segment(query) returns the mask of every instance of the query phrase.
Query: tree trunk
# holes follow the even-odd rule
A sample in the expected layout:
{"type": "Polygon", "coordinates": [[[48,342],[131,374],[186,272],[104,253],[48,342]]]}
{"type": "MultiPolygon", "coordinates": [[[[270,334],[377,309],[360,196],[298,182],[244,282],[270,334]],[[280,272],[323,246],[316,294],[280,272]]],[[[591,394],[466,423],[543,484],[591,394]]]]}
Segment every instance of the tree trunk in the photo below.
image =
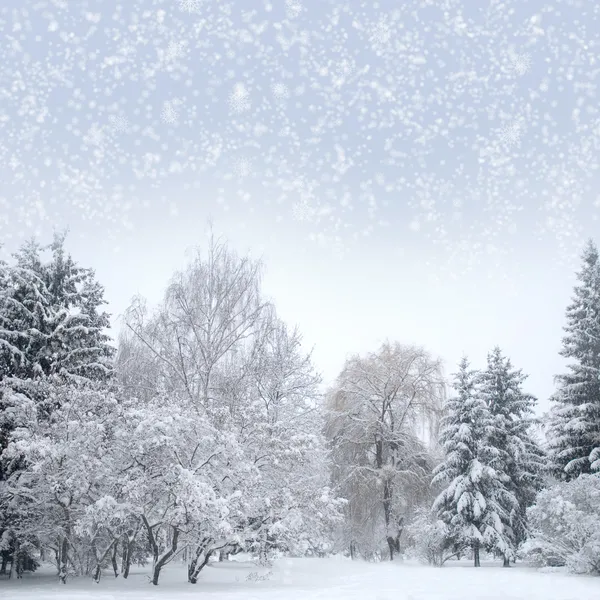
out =
{"type": "Polygon", "coordinates": [[[199,574],[208,562],[213,551],[209,549],[212,540],[206,540],[197,547],[193,557],[188,567],[188,583],[195,584],[197,583],[199,574]]]}
{"type": "Polygon", "coordinates": [[[139,527],[134,530],[130,530],[124,535],[122,549],[122,565],[121,569],[123,578],[127,579],[129,574],[132,560],[134,542],[139,532],[139,527]]]}
{"type": "Polygon", "coordinates": [[[505,555],[503,558],[503,567],[505,568],[510,567],[510,559],[509,557],[505,555]]]}
{"type": "Polygon", "coordinates": [[[112,554],[113,566],[117,577],[118,571],[116,564],[116,553],[114,549],[117,548],[118,540],[114,540],[106,549],[103,553],[99,558],[95,541],[92,544],[93,557],[94,557],[96,563],[94,570],[93,580],[97,583],[99,582],[102,574],[102,566],[105,562],[109,554],[112,554]]]}
{"type": "Polygon", "coordinates": [[[396,556],[400,556],[400,545],[401,531],[399,531],[395,537],[393,541],[394,541],[394,548],[395,554],[396,556]]]}
{"type": "MultiPolygon", "coordinates": [[[[152,531],[151,527],[147,525],[150,543],[153,549],[152,585],[158,585],[161,568],[170,561],[177,552],[179,535],[179,531],[177,528],[173,528],[173,534],[171,540],[171,547],[160,556],[158,545],[152,531]]],[[[147,520],[143,519],[148,523],[147,520]]]]}
{"type": "Polygon", "coordinates": [[[125,558],[124,557],[125,563],[123,571],[123,578],[127,580],[130,570],[131,563],[132,557],[132,549],[131,545],[128,544],[127,549],[127,554],[125,558]]]}
{"type": "Polygon", "coordinates": [[[404,528],[404,518],[399,518],[397,524],[397,532],[395,538],[395,551],[398,556],[402,555],[401,554],[401,549],[400,544],[401,538],[404,528]]]}
{"type": "Polygon", "coordinates": [[[259,565],[267,567],[270,566],[269,555],[269,529],[271,522],[271,517],[267,517],[262,523],[262,527],[260,531],[258,551],[259,565]]]}
{"type": "Polygon", "coordinates": [[[123,537],[122,544],[121,568],[124,578],[127,578],[128,572],[127,566],[128,543],[128,537],[126,533],[123,537]]]}
{"type": "Polygon", "coordinates": [[[260,566],[267,567],[272,566],[269,558],[269,548],[268,535],[265,531],[259,543],[259,559],[258,561],[260,566]]]}
{"type": "Polygon", "coordinates": [[[93,581],[97,582],[98,584],[101,578],[101,565],[98,563],[95,568],[93,576],[93,581]]]}
{"type": "Polygon", "coordinates": [[[387,478],[383,488],[383,503],[386,532],[386,540],[388,545],[390,561],[393,561],[397,546],[395,536],[391,535],[390,527],[391,529],[392,495],[392,490],[390,482],[387,478]]]}
{"type": "Polygon", "coordinates": [[[115,577],[116,579],[119,575],[119,571],[117,559],[118,547],[118,542],[116,539],[113,545],[113,550],[111,556],[111,561],[115,577]]]}
{"type": "Polygon", "coordinates": [[[480,553],[479,542],[475,542],[473,547],[474,557],[474,566],[476,567],[480,567],[480,553]]]}
{"type": "Polygon", "coordinates": [[[66,584],[68,569],[68,540],[65,534],[62,540],[61,546],[60,557],[59,580],[64,584],[66,584]]]}
{"type": "Polygon", "coordinates": [[[100,581],[102,572],[101,563],[101,559],[98,558],[98,554],[96,544],[94,539],[91,545],[92,547],[93,557],[96,563],[93,573],[92,579],[97,583],[100,581]]]}
{"type": "Polygon", "coordinates": [[[356,550],[355,543],[356,542],[352,541],[350,543],[350,554],[351,560],[354,560],[356,555],[356,550]]]}
{"type": "Polygon", "coordinates": [[[9,574],[9,579],[12,579],[15,574],[19,575],[18,574],[18,570],[19,552],[20,548],[19,547],[19,543],[15,538],[12,555],[11,566],[9,574]]]}
{"type": "Polygon", "coordinates": [[[8,562],[8,552],[4,553],[3,552],[1,565],[0,568],[0,575],[5,575],[8,562]]]}
{"type": "Polygon", "coordinates": [[[395,546],[394,538],[390,536],[387,536],[386,538],[388,546],[389,552],[389,560],[392,561],[394,560],[395,546]]]}
{"type": "Polygon", "coordinates": [[[266,567],[270,565],[266,544],[261,544],[259,551],[259,565],[266,567]]]}

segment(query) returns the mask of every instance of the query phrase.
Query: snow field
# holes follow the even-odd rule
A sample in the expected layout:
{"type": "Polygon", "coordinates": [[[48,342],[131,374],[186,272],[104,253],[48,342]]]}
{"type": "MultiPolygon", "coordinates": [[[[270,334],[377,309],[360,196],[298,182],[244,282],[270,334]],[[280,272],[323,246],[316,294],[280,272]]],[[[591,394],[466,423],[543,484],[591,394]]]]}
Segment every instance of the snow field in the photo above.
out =
{"type": "Polygon", "coordinates": [[[177,600],[191,598],[218,600],[437,600],[593,600],[600,598],[600,578],[575,576],[560,572],[544,572],[524,566],[503,569],[498,562],[486,563],[479,569],[473,568],[469,560],[452,563],[440,569],[409,563],[383,563],[375,564],[338,558],[315,559],[280,559],[270,568],[259,567],[251,561],[234,561],[210,564],[203,572],[197,585],[187,584],[184,565],[171,565],[164,570],[159,586],[153,587],[148,580],[148,569],[135,569],[128,580],[110,578],[108,571],[98,585],[86,578],[71,579],[65,587],[58,582],[51,569],[45,569],[22,580],[0,581],[0,597],[12,600],[147,600],[177,600]],[[271,572],[267,580],[251,580],[271,572]]]}

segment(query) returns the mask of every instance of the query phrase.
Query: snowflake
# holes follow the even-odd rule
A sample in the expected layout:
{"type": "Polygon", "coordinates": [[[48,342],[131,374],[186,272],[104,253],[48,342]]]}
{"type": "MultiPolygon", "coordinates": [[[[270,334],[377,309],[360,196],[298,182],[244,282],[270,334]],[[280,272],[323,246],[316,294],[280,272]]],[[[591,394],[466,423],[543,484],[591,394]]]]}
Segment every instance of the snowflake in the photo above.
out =
{"type": "Polygon", "coordinates": [[[126,132],[129,128],[129,124],[128,120],[124,117],[119,115],[111,115],[108,120],[110,124],[112,130],[117,133],[121,133],[126,132]]]}
{"type": "Polygon", "coordinates": [[[238,177],[243,178],[251,175],[252,171],[252,164],[250,160],[246,157],[242,157],[236,161],[235,166],[235,172],[238,177]]]}
{"type": "Polygon", "coordinates": [[[301,3],[297,0],[286,0],[286,13],[288,18],[292,19],[298,17],[302,11],[302,7],[301,3]]]}
{"type": "Polygon", "coordinates": [[[178,59],[182,57],[184,53],[184,44],[180,41],[170,41],[166,51],[165,56],[168,61],[173,61],[178,59]]]}
{"type": "Polygon", "coordinates": [[[521,139],[522,133],[522,125],[520,121],[515,121],[503,127],[500,133],[501,139],[506,145],[510,146],[514,146],[518,145],[521,139]]]}
{"type": "Polygon", "coordinates": [[[244,112],[250,109],[249,93],[246,87],[243,83],[237,83],[229,97],[229,103],[231,107],[234,111],[239,113],[244,112]]]}
{"type": "Polygon", "coordinates": [[[531,67],[532,63],[531,58],[528,54],[517,54],[512,56],[511,61],[513,70],[519,75],[523,75],[529,71],[531,67]]]}
{"type": "Polygon", "coordinates": [[[288,87],[282,83],[276,83],[271,86],[272,94],[279,100],[284,100],[290,97],[290,93],[288,87]]]}
{"type": "Polygon", "coordinates": [[[370,37],[371,43],[378,54],[382,52],[391,42],[393,34],[393,28],[387,19],[382,19],[371,28],[370,37]]]}
{"type": "Polygon", "coordinates": [[[161,119],[164,123],[169,124],[174,124],[177,122],[179,115],[176,109],[175,110],[174,102],[170,101],[166,101],[163,105],[163,108],[161,112],[161,119]]]}
{"type": "Polygon", "coordinates": [[[339,63],[338,67],[340,74],[346,76],[350,75],[354,72],[355,68],[354,64],[349,60],[345,58],[339,63]]]}
{"type": "Polygon", "coordinates": [[[334,86],[341,87],[355,71],[355,65],[348,59],[344,58],[340,63],[336,64],[332,71],[332,79],[334,86]]]}
{"type": "Polygon", "coordinates": [[[105,136],[104,132],[100,126],[96,124],[93,124],[88,131],[84,139],[87,144],[95,146],[101,146],[105,140],[105,136]]]}
{"type": "Polygon", "coordinates": [[[194,13],[199,11],[201,3],[201,0],[179,0],[180,9],[186,12],[190,13],[194,13]]]}
{"type": "Polygon", "coordinates": [[[315,209],[304,199],[298,202],[297,202],[292,205],[292,215],[296,220],[301,221],[308,221],[313,218],[315,213],[315,209]]]}

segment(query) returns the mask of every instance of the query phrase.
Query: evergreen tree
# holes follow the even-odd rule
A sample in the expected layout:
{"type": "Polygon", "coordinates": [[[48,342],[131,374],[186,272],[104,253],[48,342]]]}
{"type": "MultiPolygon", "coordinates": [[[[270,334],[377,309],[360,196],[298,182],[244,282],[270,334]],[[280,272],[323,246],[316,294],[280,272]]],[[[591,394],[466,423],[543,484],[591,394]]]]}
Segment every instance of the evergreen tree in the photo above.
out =
{"type": "MultiPolygon", "coordinates": [[[[27,366],[43,375],[60,375],[66,378],[77,379],[103,380],[110,376],[114,349],[106,332],[110,325],[109,315],[101,309],[105,303],[103,287],[96,281],[94,271],[79,266],[70,255],[66,254],[64,246],[65,235],[55,235],[53,242],[46,248],[51,251],[51,260],[43,264],[40,257],[40,247],[34,242],[27,243],[16,255],[16,268],[39,282],[34,288],[37,303],[44,303],[37,329],[41,335],[41,347],[31,347],[28,353],[27,366]]],[[[24,293],[31,291],[25,288],[24,293]]]]}
{"type": "Polygon", "coordinates": [[[476,372],[470,370],[468,360],[464,357],[459,364],[459,370],[454,378],[457,395],[449,399],[441,426],[440,439],[446,460],[435,470],[434,483],[447,485],[434,502],[434,508],[440,517],[448,526],[450,539],[454,544],[468,546],[473,549],[475,567],[480,565],[479,548],[493,548],[508,554],[512,545],[504,525],[508,520],[508,514],[517,504],[516,498],[505,486],[502,478],[492,465],[495,458],[494,449],[486,445],[486,432],[491,425],[492,418],[489,409],[476,390],[476,372]]]}
{"type": "MultiPolygon", "coordinates": [[[[21,424],[22,416],[33,407],[46,416],[54,407],[48,400],[53,384],[69,382],[106,381],[111,375],[114,350],[106,333],[109,323],[109,316],[102,308],[104,304],[103,289],[98,283],[92,270],[80,267],[64,250],[64,235],[56,235],[52,244],[45,249],[35,241],[26,242],[14,256],[14,264],[0,263],[0,484],[11,473],[18,473],[24,466],[22,457],[17,456],[7,460],[3,455],[15,427],[21,424]],[[44,261],[41,253],[48,249],[51,254],[50,260],[44,261]]],[[[8,555],[21,543],[10,532],[11,511],[6,496],[0,492],[0,536],[13,540],[11,547],[4,551],[3,565],[8,555]]]]}
{"type": "MultiPolygon", "coordinates": [[[[537,492],[541,486],[540,474],[543,469],[542,453],[532,435],[533,417],[533,410],[536,400],[532,395],[523,392],[522,387],[526,377],[520,369],[514,369],[509,359],[503,356],[500,348],[496,347],[487,357],[487,368],[478,377],[478,394],[488,408],[490,415],[490,423],[485,434],[485,443],[492,451],[492,465],[502,477],[505,485],[517,500],[517,506],[506,506],[507,519],[504,524],[507,537],[511,540],[513,552],[526,538],[526,509],[533,504],[537,492]]],[[[508,567],[511,556],[504,553],[504,565],[508,567]]]]}
{"type": "Polygon", "coordinates": [[[563,339],[561,355],[573,361],[568,365],[568,372],[557,377],[558,389],[552,399],[554,403],[550,418],[548,437],[554,471],[560,477],[568,480],[600,468],[600,400],[600,263],[598,251],[591,239],[586,245],[583,254],[583,267],[577,275],[579,283],[575,286],[573,298],[566,311],[566,335],[563,339]]]}

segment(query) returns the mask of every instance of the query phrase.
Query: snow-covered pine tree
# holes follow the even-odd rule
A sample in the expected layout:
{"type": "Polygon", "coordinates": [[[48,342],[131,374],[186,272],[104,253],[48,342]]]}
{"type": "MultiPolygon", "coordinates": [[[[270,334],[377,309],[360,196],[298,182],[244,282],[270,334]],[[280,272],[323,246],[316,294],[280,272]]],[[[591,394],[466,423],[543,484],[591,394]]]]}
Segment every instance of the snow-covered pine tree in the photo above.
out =
{"type": "Polygon", "coordinates": [[[480,548],[494,548],[507,553],[511,547],[511,541],[504,526],[508,519],[508,513],[517,503],[516,498],[506,487],[500,476],[492,466],[495,451],[485,444],[485,432],[492,422],[488,407],[476,391],[476,381],[477,373],[469,368],[469,363],[466,357],[460,361],[458,371],[454,376],[456,395],[448,400],[441,425],[440,440],[446,459],[435,469],[433,483],[446,486],[435,501],[433,507],[449,529],[449,543],[473,548],[475,567],[480,566],[480,548]]]}
{"type": "Polygon", "coordinates": [[[598,250],[593,241],[588,240],[583,253],[583,265],[577,276],[579,283],[575,287],[572,301],[566,310],[566,326],[560,354],[571,361],[567,372],[557,377],[558,389],[552,398],[553,404],[547,433],[553,469],[558,477],[570,480],[584,473],[600,470],[600,260],[598,250]]]}
{"type": "MultiPolygon", "coordinates": [[[[105,331],[109,324],[109,315],[101,309],[105,303],[102,288],[97,282],[93,271],[79,266],[64,250],[64,236],[57,235],[50,246],[43,248],[35,241],[29,241],[15,254],[13,264],[0,264],[0,482],[23,466],[20,456],[12,456],[10,460],[3,460],[2,456],[15,426],[20,422],[22,409],[32,401],[47,414],[54,407],[47,401],[53,384],[68,381],[104,381],[111,375],[113,350],[105,331]],[[42,254],[45,249],[51,251],[51,259],[45,261],[42,254]]],[[[9,511],[0,505],[0,535],[9,523],[9,511]]],[[[4,500],[0,493],[0,503],[4,500]]]]}
{"type": "Polygon", "coordinates": [[[43,248],[35,241],[26,242],[14,256],[14,264],[2,266],[0,298],[0,405],[3,409],[3,417],[0,424],[2,430],[0,454],[6,445],[19,394],[41,403],[46,393],[47,386],[52,379],[58,377],[63,380],[94,381],[107,379],[111,373],[114,350],[106,333],[110,323],[108,314],[101,309],[104,304],[103,288],[96,282],[94,271],[80,267],[64,249],[64,236],[57,235],[51,245],[46,248],[52,252],[51,260],[44,262],[42,256],[43,248]]]}
{"type": "Polygon", "coordinates": [[[525,540],[527,528],[526,521],[526,509],[533,504],[537,492],[541,486],[541,473],[544,467],[543,454],[536,442],[532,430],[535,421],[532,410],[537,400],[531,395],[523,392],[522,386],[527,377],[520,369],[515,369],[508,358],[504,357],[500,348],[496,346],[487,356],[487,367],[478,377],[478,394],[485,403],[491,416],[490,423],[485,433],[485,443],[492,451],[492,466],[500,474],[506,486],[514,495],[518,502],[517,506],[507,505],[506,510],[508,518],[504,525],[507,538],[511,539],[512,549],[510,554],[504,554],[504,566],[508,566],[518,545],[525,540]]]}
{"type": "Polygon", "coordinates": [[[43,263],[41,253],[44,249],[35,241],[28,242],[14,255],[15,263],[5,267],[0,296],[0,345],[3,349],[0,365],[0,378],[3,383],[59,375],[67,379],[102,380],[110,376],[114,351],[106,331],[110,324],[109,315],[101,309],[104,305],[103,288],[97,283],[93,270],[80,267],[64,249],[64,236],[55,236],[53,243],[45,249],[51,250],[52,258],[43,263]]]}

